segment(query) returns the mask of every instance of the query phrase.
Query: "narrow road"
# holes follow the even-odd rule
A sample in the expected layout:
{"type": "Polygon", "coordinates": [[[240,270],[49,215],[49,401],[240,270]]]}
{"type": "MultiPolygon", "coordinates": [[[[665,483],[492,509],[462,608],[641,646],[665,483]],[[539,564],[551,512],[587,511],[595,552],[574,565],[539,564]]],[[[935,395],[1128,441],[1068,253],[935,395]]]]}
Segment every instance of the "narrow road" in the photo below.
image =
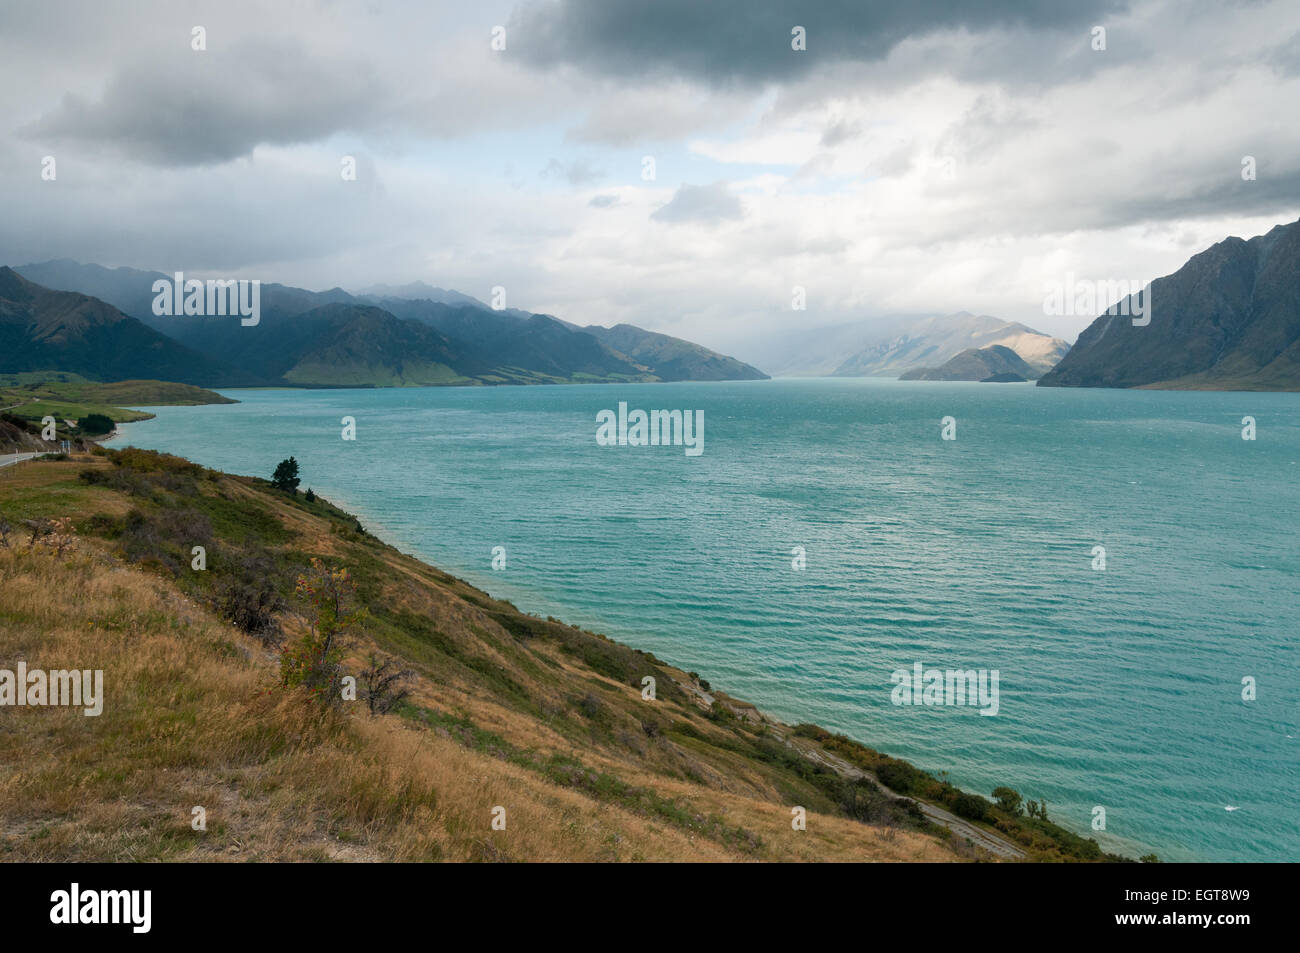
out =
{"type": "Polygon", "coordinates": [[[915,801],[918,806],[931,821],[939,824],[970,840],[978,846],[996,855],[1008,860],[1022,860],[1026,855],[1023,849],[998,835],[994,834],[964,820],[939,807],[925,802],[915,801]]]}
{"type": "MultiPolygon", "coordinates": [[[[915,803],[930,821],[945,827],[998,857],[1012,861],[1025,859],[1026,853],[1023,848],[998,834],[979,827],[935,805],[892,792],[886,787],[892,796],[915,803]]],[[[866,778],[879,784],[879,779],[839,757],[818,747],[797,744],[790,735],[777,729],[776,733],[785,743],[809,758],[828,767],[849,779],[866,778]]]]}
{"type": "Polygon", "coordinates": [[[0,455],[0,468],[18,463],[19,462],[41,456],[51,451],[45,451],[33,453],[20,453],[18,454],[8,453],[0,455]]]}

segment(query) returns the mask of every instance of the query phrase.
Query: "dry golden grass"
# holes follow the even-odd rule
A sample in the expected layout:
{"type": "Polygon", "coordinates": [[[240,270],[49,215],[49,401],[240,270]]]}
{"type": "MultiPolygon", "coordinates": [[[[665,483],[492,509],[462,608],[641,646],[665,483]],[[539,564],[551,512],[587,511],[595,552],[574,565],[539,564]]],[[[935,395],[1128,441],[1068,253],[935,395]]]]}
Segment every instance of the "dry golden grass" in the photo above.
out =
{"type": "MultiPolygon", "coordinates": [[[[662,705],[654,716],[692,726],[691,742],[648,736],[643,727],[645,705],[635,688],[593,671],[542,639],[521,650],[467,585],[383,547],[384,598],[437,618],[455,659],[465,652],[493,667],[487,684],[465,665],[425,651],[415,661],[414,702],[421,709],[462,720],[501,739],[507,750],[477,747],[457,728],[396,715],[369,717],[358,704],[334,711],[278,687],[275,655],[231,627],[170,577],[124,564],[104,540],[84,538],[61,559],[45,547],[0,549],[0,668],[103,669],[106,695],[101,717],[85,717],[78,708],[0,708],[0,859],[33,861],[214,860],[679,861],[764,860],[943,861],[961,858],[944,840],[915,831],[867,824],[809,810],[807,831],[791,830],[792,779],[738,749],[729,730],[701,717],[690,701],[662,705]],[[616,786],[610,790],[559,781],[544,769],[555,758],[571,758],[616,786]],[[487,689],[500,676],[528,685],[527,699],[487,689]],[[599,717],[588,731],[573,701],[583,691],[599,717]],[[195,805],[206,809],[206,832],[190,827],[195,805]],[[506,831],[492,830],[492,809],[505,807],[506,831]]],[[[99,487],[67,488],[75,464],[30,465],[15,486],[62,488],[69,516],[122,511],[121,497],[99,487]]],[[[316,552],[356,558],[359,552],[317,517],[285,503],[276,514],[316,552]]],[[[221,491],[267,504],[266,493],[225,478],[221,491]]],[[[372,645],[363,638],[351,649],[354,662],[372,645]]]]}

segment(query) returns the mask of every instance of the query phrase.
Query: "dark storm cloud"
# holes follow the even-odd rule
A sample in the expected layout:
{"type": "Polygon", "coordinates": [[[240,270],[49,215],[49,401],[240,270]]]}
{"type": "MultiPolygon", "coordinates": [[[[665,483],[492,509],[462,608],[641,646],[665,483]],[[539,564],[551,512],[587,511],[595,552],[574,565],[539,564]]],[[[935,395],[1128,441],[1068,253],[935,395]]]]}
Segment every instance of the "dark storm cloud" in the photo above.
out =
{"type": "Polygon", "coordinates": [[[1287,155],[1276,162],[1267,157],[1257,157],[1257,180],[1241,180],[1238,164],[1228,159],[1222,174],[1206,176],[1195,182],[1183,181],[1161,190],[1138,191],[1130,194],[1107,196],[1104,203],[1099,204],[1094,216],[1082,215],[1087,227],[1100,228],[1124,227],[1135,222],[1171,222],[1186,219],[1255,215],[1279,215],[1295,208],[1300,191],[1300,169],[1281,168],[1283,161],[1292,161],[1287,155]]]}
{"type": "Polygon", "coordinates": [[[1082,29],[1099,22],[1105,14],[1128,9],[1127,0],[907,0],[891,4],[874,0],[826,0],[817,4],[792,0],[748,0],[742,5],[684,0],[545,0],[524,6],[515,14],[510,28],[511,46],[538,66],[572,65],[612,75],[636,76],[650,74],[685,76],[716,83],[781,81],[798,78],[816,66],[842,61],[879,61],[903,40],[943,30],[986,31],[1000,29],[1047,31],[1082,29]],[[791,50],[792,29],[797,24],[807,30],[807,51],[791,50]]]}
{"type": "Polygon", "coordinates": [[[743,218],[743,210],[739,199],[728,190],[725,182],[718,182],[710,185],[696,186],[685,184],[679,187],[671,200],[649,216],[655,220],[671,224],[690,223],[714,223],[743,218]]]}
{"type": "Polygon", "coordinates": [[[368,125],[383,97],[366,63],[320,62],[296,40],[253,40],[234,43],[226,50],[186,51],[125,66],[109,79],[102,97],[95,102],[69,94],[54,108],[22,130],[23,135],[40,142],[101,144],[156,166],[195,166],[221,162],[249,155],[258,144],[285,145],[316,141],[342,129],[368,125]]]}

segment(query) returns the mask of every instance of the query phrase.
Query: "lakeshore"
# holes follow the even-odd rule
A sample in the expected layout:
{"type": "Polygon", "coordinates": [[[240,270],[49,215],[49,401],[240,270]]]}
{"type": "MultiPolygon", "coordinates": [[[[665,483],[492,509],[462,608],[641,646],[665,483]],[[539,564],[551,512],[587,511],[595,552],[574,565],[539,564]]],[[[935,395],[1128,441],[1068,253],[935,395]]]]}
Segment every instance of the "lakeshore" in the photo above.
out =
{"type": "MultiPolygon", "coordinates": [[[[746,833],[718,816],[680,813],[685,803],[718,792],[745,793],[757,806],[778,792],[804,788],[796,810],[807,813],[809,830],[838,815],[835,847],[814,837],[804,859],[885,859],[881,845],[893,843],[902,851],[891,859],[994,859],[1107,859],[1095,848],[1051,824],[1001,814],[994,805],[981,820],[957,815],[971,810],[970,796],[903,763],[811,725],[788,726],[714,687],[706,679],[594,633],[524,613],[377,540],[352,517],[318,497],[313,503],[269,490],[262,480],[227,476],[174,457],[99,449],[93,454],[26,463],[0,493],[3,512],[71,521],[78,541],[65,560],[39,558],[40,548],[6,548],[6,601],[24,598],[18,580],[76,572],[91,603],[112,584],[120,596],[156,588],[149,578],[180,587],[180,600],[163,617],[179,611],[190,628],[226,630],[220,642],[239,645],[241,682],[255,685],[268,660],[264,648],[209,615],[221,605],[219,577],[189,571],[181,556],[194,532],[204,534],[213,555],[232,549],[276,565],[275,551],[290,542],[329,551],[336,562],[355,574],[370,617],[365,642],[398,655],[417,674],[411,702],[395,717],[418,730],[453,739],[466,749],[539,773],[547,784],[586,790],[588,783],[558,765],[596,760],[600,794],[609,784],[626,810],[676,821],[757,859],[795,859],[762,834],[746,833]],[[138,497],[147,485],[152,503],[124,515],[112,499],[138,497]],[[123,558],[140,583],[108,582],[123,558]],[[646,672],[654,672],[659,692],[647,709],[642,686],[646,672]],[[610,768],[627,771],[633,763],[637,782],[614,781],[610,768]],[[577,676],[586,696],[555,689],[577,676]],[[617,729],[626,709],[639,734],[617,729]],[[240,542],[223,524],[253,532],[240,542]],[[411,586],[426,592],[413,604],[411,586]],[[201,512],[212,530],[193,522],[201,512]]],[[[113,723],[123,699],[113,688],[125,676],[120,665],[104,664],[106,699],[102,721],[113,723]]],[[[110,650],[98,640],[115,632],[93,624],[76,635],[82,652],[93,656],[110,650]]],[[[779,795],[760,812],[790,816],[779,795]]],[[[143,706],[135,718],[166,717],[166,710],[143,706]]],[[[288,632],[302,625],[290,609],[283,619],[288,632]]],[[[133,623],[118,632],[142,634],[133,623]]],[[[200,682],[193,689],[221,695],[200,682]]],[[[127,609],[137,619],[143,604],[127,609]]]]}
{"type": "Polygon", "coordinates": [[[1275,690],[1246,703],[1224,674],[1300,671],[1300,657],[1275,623],[1298,609],[1290,586],[1298,555],[1273,514],[1300,505],[1290,463],[1300,455],[1290,395],[982,387],[958,382],[778,381],[744,383],[379,391],[240,391],[238,405],[164,409],[114,442],[173,451],[230,472],[265,474],[291,452],[301,463],[304,486],[344,505],[395,545],[539,616],[560,617],[700,672],[784,723],[813,722],[881,749],[983,796],[1009,782],[1031,800],[1046,800],[1053,820],[1117,853],[1177,860],[1286,857],[1292,849],[1283,811],[1258,792],[1294,775],[1294,717],[1275,690]],[[630,407],[704,409],[711,433],[704,454],[610,451],[592,441],[594,414],[626,400],[630,407]],[[890,674],[920,661],[928,667],[1001,671],[998,716],[967,708],[893,705],[890,674]],[[1258,420],[1259,441],[1242,441],[1240,419],[1248,411],[1258,420]],[[941,441],[939,420],[957,417],[957,441],[941,441]],[[356,441],[339,440],[342,416],[356,419],[356,441]],[[1091,829],[1096,806],[1108,809],[1106,830],[1091,829]],[[491,568],[498,545],[508,552],[505,570],[491,568]],[[791,565],[795,545],[806,549],[803,571],[791,565]]]}

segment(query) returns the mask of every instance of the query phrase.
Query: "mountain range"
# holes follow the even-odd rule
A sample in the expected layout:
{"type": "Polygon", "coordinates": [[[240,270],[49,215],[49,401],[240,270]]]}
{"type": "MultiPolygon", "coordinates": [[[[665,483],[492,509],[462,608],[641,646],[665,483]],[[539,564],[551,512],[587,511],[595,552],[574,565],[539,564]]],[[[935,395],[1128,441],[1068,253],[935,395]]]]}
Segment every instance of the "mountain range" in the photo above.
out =
{"type": "Polygon", "coordinates": [[[1012,349],[1033,369],[1032,377],[1048,372],[1070,348],[1067,343],[1018,323],[963,311],[945,315],[893,316],[871,321],[800,330],[753,343],[745,357],[778,376],[894,377],[915,369],[939,367],[968,349],[999,345],[1012,349]]]}
{"type": "Polygon", "coordinates": [[[1054,369],[1039,380],[1040,386],[1239,390],[1300,390],[1300,224],[1298,220],[1248,240],[1231,237],[1194,256],[1179,271],[1151,282],[1148,291],[1152,307],[1148,325],[1134,325],[1131,300],[1128,309],[1112,307],[1081,333],[1074,347],[1054,369]]]}
{"type": "MultiPolygon", "coordinates": [[[[58,368],[91,376],[148,377],[212,386],[390,386],[690,380],[750,380],[767,378],[759,369],[695,344],[630,326],[581,328],[549,315],[494,309],[472,297],[419,283],[399,287],[375,286],[355,295],[336,287],[320,293],[270,282],[261,285],[261,316],[256,326],[243,326],[238,316],[154,315],[154,282],[172,277],[161,273],[80,263],[65,259],[4,269],[13,295],[1,340],[7,345],[0,370],[12,372],[58,368]],[[58,315],[79,309],[94,313],[92,340],[81,330],[65,351],[58,315]]],[[[0,286],[0,307],[5,307],[5,288],[0,286]]]]}
{"type": "MultiPolygon", "coordinates": [[[[419,282],[398,286],[375,285],[352,294],[338,287],[318,292],[273,283],[261,285],[261,319],[256,327],[242,327],[239,318],[153,315],[153,283],[170,275],[57,260],[0,271],[0,373],[60,369],[98,379],[151,378],[210,386],[347,386],[766,379],[753,365],[680,339],[628,325],[582,327],[551,315],[492,308],[471,296],[419,282]]],[[[893,377],[948,380],[1037,379],[1042,386],[1140,387],[1182,389],[1300,390],[1300,224],[1299,220],[1248,240],[1231,237],[1192,257],[1181,269],[1151,283],[1152,320],[1141,326],[1117,306],[1096,318],[1072,347],[1022,324],[969,312],[886,319],[790,332],[745,343],[745,356],[778,376],[893,377]]]]}

